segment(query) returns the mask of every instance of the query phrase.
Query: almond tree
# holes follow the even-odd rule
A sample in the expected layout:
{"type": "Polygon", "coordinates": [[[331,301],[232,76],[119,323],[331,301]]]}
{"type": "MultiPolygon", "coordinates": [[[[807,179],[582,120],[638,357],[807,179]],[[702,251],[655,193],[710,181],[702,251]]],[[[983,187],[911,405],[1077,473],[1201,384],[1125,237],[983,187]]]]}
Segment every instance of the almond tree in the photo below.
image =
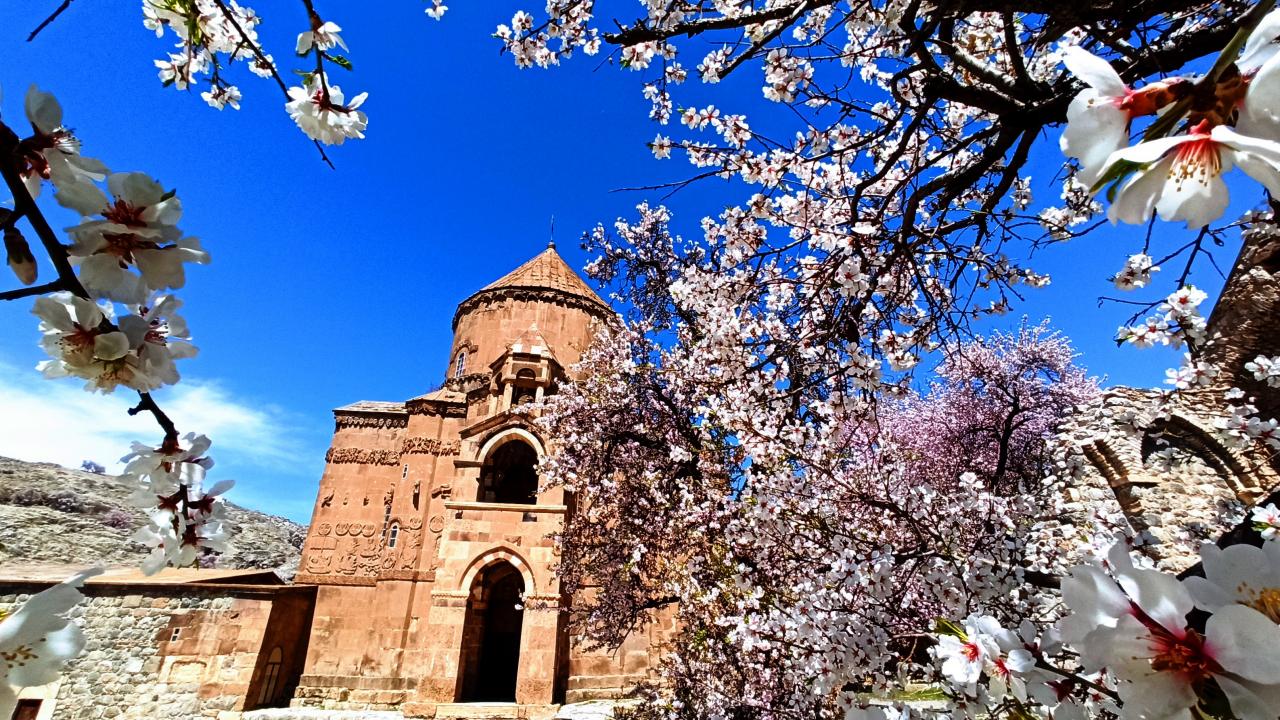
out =
{"type": "MultiPolygon", "coordinates": [[[[1180,266],[1163,298],[1145,303],[1116,337],[1121,343],[1185,347],[1188,361],[1170,377],[1177,391],[1199,386],[1216,372],[1202,357],[1204,292],[1188,284],[1192,269],[1230,232],[1223,175],[1236,168],[1272,193],[1280,189],[1280,17],[1269,2],[962,0],[699,0],[631,3],[549,0],[540,13],[518,12],[494,34],[518,66],[545,68],[601,51],[638,78],[660,132],[649,145],[658,159],[684,157],[695,169],[681,185],[713,177],[730,179],[741,200],[701,222],[698,238],[677,237],[666,209],[641,204],[635,217],[587,237],[599,257],[590,272],[626,300],[628,315],[587,354],[576,385],[552,400],[545,420],[560,442],[543,471],[580,497],[564,538],[564,578],[581,593],[582,628],[606,644],[663,607],[684,621],[664,674],[670,694],[655,696],[644,712],[695,717],[864,717],[862,687],[890,687],[917,669],[919,640],[935,642],[933,667],[948,689],[951,713],[963,715],[1275,718],[1280,679],[1277,544],[1205,553],[1203,571],[1214,590],[1134,565],[1121,538],[1090,564],[1070,566],[1028,531],[1045,507],[1044,489],[1069,480],[1068,467],[1044,468],[1043,438],[1068,398],[1086,387],[1080,380],[1002,374],[1013,359],[964,365],[964,348],[976,320],[1006,311],[1050,278],[1026,263],[1033,247],[1085,235],[1102,221],[1149,226],[1117,253],[1117,288],[1148,288],[1157,269],[1180,266]],[[679,101],[689,77],[709,85],[741,72],[760,73],[762,94],[795,123],[780,137],[759,133],[731,95],[699,108],[679,101]],[[1041,144],[1055,142],[1068,159],[1052,183],[1032,183],[1028,165],[1041,144]],[[911,395],[912,371],[945,358],[941,389],[924,397],[911,395]],[[1156,220],[1185,224],[1189,232],[1166,253],[1158,240],[1173,231],[1156,220]],[[1034,393],[991,397],[1001,376],[1034,393]],[[1026,396],[1044,402],[1028,415],[1012,411],[1026,396]],[[1046,184],[1061,201],[1037,202],[1032,192],[1046,184]],[[957,432],[928,435],[936,422],[954,422],[957,432]],[[964,413],[937,407],[941,396],[957,402],[964,413]]],[[[363,94],[346,101],[327,70],[352,67],[337,25],[306,0],[297,9],[302,86],[290,87],[254,34],[258,15],[224,0],[146,0],[143,24],[179,46],[158,64],[161,82],[200,93],[215,108],[236,107],[243,97],[227,76],[236,61],[275,82],[295,123],[321,146],[364,136],[363,94]]],[[[1263,452],[1280,444],[1276,426],[1236,392],[1223,398],[1223,436],[1263,452]]],[[[103,361],[135,349],[100,322],[103,361]]],[[[96,284],[121,297],[132,289],[104,265],[96,284]]],[[[1278,358],[1255,358],[1255,378],[1269,383],[1278,358]]],[[[1261,507],[1253,520],[1274,538],[1274,508],[1261,507]]],[[[438,20],[447,8],[436,0],[425,11],[438,20]]]]}

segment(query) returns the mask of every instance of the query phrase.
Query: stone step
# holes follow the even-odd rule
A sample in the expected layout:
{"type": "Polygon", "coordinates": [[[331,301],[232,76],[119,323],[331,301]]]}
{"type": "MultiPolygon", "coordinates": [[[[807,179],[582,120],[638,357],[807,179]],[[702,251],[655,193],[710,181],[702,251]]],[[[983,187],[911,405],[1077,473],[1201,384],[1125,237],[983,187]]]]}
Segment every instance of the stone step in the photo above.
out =
{"type": "Polygon", "coordinates": [[[273,708],[248,711],[241,714],[235,714],[242,720],[403,720],[403,714],[397,711],[343,710],[329,710],[306,708],[273,708]]]}
{"type": "Polygon", "coordinates": [[[446,703],[437,705],[435,720],[539,720],[552,717],[556,706],[527,705],[511,702],[473,702],[471,703],[446,703]]]}

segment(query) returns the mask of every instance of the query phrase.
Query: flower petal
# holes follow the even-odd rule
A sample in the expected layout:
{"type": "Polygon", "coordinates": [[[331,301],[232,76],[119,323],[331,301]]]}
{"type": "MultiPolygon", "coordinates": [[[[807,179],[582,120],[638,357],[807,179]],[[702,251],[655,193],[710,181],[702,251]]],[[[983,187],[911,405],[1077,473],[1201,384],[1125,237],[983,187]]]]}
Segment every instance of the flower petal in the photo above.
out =
{"type": "Polygon", "coordinates": [[[1266,684],[1280,684],[1280,627],[1258,611],[1238,604],[1230,604],[1216,611],[1206,622],[1206,649],[1224,669],[1245,679],[1266,684]]]}
{"type": "Polygon", "coordinates": [[[52,94],[39,91],[35,84],[29,87],[25,100],[25,110],[27,118],[38,131],[47,135],[51,133],[62,125],[62,110],[59,103],[52,94]]]}
{"type": "Polygon", "coordinates": [[[1121,187],[1108,211],[1108,217],[1113,223],[1120,222],[1131,224],[1144,224],[1150,218],[1157,202],[1164,189],[1169,169],[1173,162],[1173,157],[1166,157],[1164,160],[1129,179],[1121,187]]]}
{"type": "Polygon", "coordinates": [[[1266,14],[1254,29],[1247,40],[1237,63],[1241,71],[1246,73],[1264,63],[1275,54],[1277,48],[1272,44],[1280,34],[1280,10],[1273,10],[1266,14]]]}
{"type": "Polygon", "coordinates": [[[1069,71],[1102,94],[1117,97],[1124,96],[1128,89],[1114,68],[1105,60],[1078,46],[1070,46],[1063,51],[1062,60],[1069,71]]]}

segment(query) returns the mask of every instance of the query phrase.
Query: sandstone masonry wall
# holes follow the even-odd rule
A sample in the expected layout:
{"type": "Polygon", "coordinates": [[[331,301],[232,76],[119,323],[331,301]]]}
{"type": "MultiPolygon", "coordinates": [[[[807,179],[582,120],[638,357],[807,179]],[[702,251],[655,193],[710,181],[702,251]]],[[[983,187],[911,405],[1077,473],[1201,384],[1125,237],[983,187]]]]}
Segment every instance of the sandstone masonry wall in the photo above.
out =
{"type": "MultiPolygon", "coordinates": [[[[260,654],[278,645],[293,648],[305,638],[305,629],[296,629],[282,637],[267,631],[275,598],[270,591],[183,586],[161,588],[87,586],[85,600],[71,612],[86,633],[86,650],[68,666],[53,698],[51,720],[144,719],[178,720],[227,717],[227,711],[240,710],[258,700],[255,671],[260,663],[260,654]]],[[[42,588],[0,587],[0,610],[12,610],[42,588]]],[[[291,593],[281,609],[304,623],[311,604],[305,591],[291,593]]],[[[280,677],[287,680],[290,664],[301,666],[301,658],[284,658],[280,677]]]]}

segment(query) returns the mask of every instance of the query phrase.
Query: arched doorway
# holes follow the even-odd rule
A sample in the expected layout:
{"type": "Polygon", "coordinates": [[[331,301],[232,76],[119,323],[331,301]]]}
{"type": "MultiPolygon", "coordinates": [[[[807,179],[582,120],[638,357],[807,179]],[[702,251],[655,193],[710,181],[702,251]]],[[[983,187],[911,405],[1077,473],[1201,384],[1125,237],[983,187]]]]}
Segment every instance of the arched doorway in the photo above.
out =
{"type": "Polygon", "coordinates": [[[486,568],[477,575],[471,588],[463,630],[458,697],[458,702],[514,702],[520,655],[520,643],[523,617],[522,596],[525,590],[524,580],[519,571],[508,562],[500,562],[486,568]]]}
{"type": "Polygon", "coordinates": [[[481,475],[480,501],[486,502],[536,505],[538,480],[536,469],[538,458],[535,449],[522,440],[513,439],[501,445],[486,458],[481,475]]]}

